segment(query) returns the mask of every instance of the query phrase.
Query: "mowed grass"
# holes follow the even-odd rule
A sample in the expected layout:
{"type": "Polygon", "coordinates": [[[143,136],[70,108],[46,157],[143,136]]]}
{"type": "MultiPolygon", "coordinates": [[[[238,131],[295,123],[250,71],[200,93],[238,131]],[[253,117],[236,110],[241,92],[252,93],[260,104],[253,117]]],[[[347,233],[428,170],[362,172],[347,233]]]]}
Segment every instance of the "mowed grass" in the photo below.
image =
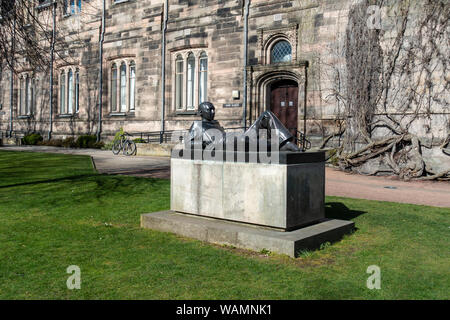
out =
{"type": "Polygon", "coordinates": [[[298,260],[276,255],[257,253],[206,244],[201,242],[140,228],[140,214],[169,209],[170,181],[98,174],[93,170],[90,157],[20,152],[0,151],[0,299],[448,299],[450,286],[449,253],[450,209],[327,197],[327,213],[329,217],[354,220],[358,230],[341,241],[314,252],[304,252],[298,260]],[[381,268],[381,290],[370,290],[366,287],[367,267],[375,264],[381,268]],[[81,268],[81,290],[68,290],[66,268],[74,264],[81,268]]]}

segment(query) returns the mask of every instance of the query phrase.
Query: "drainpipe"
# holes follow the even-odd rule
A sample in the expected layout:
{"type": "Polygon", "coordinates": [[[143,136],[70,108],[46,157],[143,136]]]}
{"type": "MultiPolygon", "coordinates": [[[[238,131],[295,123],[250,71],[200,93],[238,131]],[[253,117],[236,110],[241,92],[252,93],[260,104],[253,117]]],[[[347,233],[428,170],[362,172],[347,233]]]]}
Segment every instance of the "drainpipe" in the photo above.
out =
{"type": "Polygon", "coordinates": [[[54,57],[55,39],[56,17],[56,2],[55,0],[52,4],[52,33],[51,50],[50,55],[51,53],[50,62],[50,88],[49,92],[50,100],[49,127],[48,136],[48,140],[52,140],[51,139],[53,128],[53,79],[54,57]]]}
{"type": "Polygon", "coordinates": [[[243,96],[243,102],[244,108],[243,113],[243,117],[244,133],[247,129],[247,77],[248,55],[248,20],[249,14],[250,0],[246,0],[245,4],[244,15],[244,63],[243,96]]]}
{"type": "Polygon", "coordinates": [[[103,0],[102,7],[102,11],[101,32],[99,42],[99,86],[98,117],[97,140],[99,143],[101,139],[102,125],[102,117],[103,95],[103,47],[105,31],[105,16],[106,12],[105,7],[105,0],[103,0]]]}
{"type": "Polygon", "coordinates": [[[12,137],[13,129],[13,107],[14,103],[13,99],[14,85],[14,70],[15,50],[15,46],[16,26],[16,17],[14,17],[13,24],[13,29],[11,49],[11,60],[12,58],[11,64],[10,85],[10,118],[9,135],[10,139],[12,137]]]}
{"type": "Polygon", "coordinates": [[[306,127],[307,115],[307,96],[308,76],[308,70],[309,62],[306,62],[305,69],[305,75],[304,94],[304,119],[303,138],[303,151],[306,151],[306,131],[307,125],[306,127]]]}
{"type": "Polygon", "coordinates": [[[164,143],[163,142],[163,137],[165,129],[165,92],[166,76],[165,72],[166,56],[166,36],[168,17],[168,0],[165,0],[164,6],[163,19],[163,23],[161,53],[162,57],[161,68],[161,123],[160,140],[160,144],[164,143]]]}

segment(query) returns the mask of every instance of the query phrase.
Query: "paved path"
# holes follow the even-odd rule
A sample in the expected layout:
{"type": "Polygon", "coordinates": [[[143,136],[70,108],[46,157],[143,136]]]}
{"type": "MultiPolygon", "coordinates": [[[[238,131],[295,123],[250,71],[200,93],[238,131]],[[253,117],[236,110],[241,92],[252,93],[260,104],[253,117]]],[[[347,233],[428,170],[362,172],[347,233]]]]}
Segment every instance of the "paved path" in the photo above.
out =
{"type": "Polygon", "coordinates": [[[346,173],[331,168],[327,168],[326,175],[326,194],[328,195],[362,199],[385,201],[444,207],[450,207],[450,182],[436,182],[432,181],[424,182],[408,182],[402,181],[395,177],[378,177],[368,176],[346,173]]]}
{"type": "MultiPolygon", "coordinates": [[[[344,173],[327,167],[326,172],[326,194],[328,195],[364,199],[396,202],[445,207],[450,207],[450,182],[404,182],[392,177],[373,177],[344,173]]],[[[114,156],[111,151],[98,150],[92,149],[65,149],[52,147],[14,146],[8,146],[6,147],[0,147],[0,150],[9,150],[43,152],[88,155],[92,156],[98,171],[101,173],[112,174],[122,174],[143,177],[170,178],[170,162],[168,158],[156,157],[138,157],[114,156]]]]}
{"type": "Polygon", "coordinates": [[[0,148],[0,150],[25,151],[69,154],[80,155],[87,155],[92,156],[96,167],[100,173],[109,174],[122,174],[143,177],[166,178],[170,178],[170,162],[169,158],[157,157],[136,157],[138,156],[129,157],[122,155],[113,155],[111,151],[92,149],[70,149],[42,146],[5,146],[0,148]]]}

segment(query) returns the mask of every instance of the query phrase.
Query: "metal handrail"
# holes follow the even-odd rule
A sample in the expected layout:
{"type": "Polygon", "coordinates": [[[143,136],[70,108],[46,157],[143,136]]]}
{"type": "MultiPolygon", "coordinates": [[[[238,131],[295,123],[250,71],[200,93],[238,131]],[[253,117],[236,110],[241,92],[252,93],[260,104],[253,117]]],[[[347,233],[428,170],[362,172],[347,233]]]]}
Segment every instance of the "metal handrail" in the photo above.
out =
{"type": "Polygon", "coordinates": [[[306,138],[305,134],[299,131],[295,128],[293,128],[289,130],[294,130],[296,131],[296,135],[294,138],[296,141],[296,143],[303,151],[310,150],[312,146],[312,143],[306,138]]]}
{"type": "Polygon", "coordinates": [[[312,148],[312,144],[311,141],[306,138],[305,134],[299,131],[297,131],[298,138],[296,138],[297,141],[299,145],[300,146],[302,147],[304,151],[309,150],[312,148]]]}
{"type": "Polygon", "coordinates": [[[9,134],[9,130],[8,132],[7,130],[5,135],[2,131],[1,133],[3,138],[3,134],[6,138],[23,138],[27,133],[28,132],[18,131],[13,131],[11,135],[9,134]]]}

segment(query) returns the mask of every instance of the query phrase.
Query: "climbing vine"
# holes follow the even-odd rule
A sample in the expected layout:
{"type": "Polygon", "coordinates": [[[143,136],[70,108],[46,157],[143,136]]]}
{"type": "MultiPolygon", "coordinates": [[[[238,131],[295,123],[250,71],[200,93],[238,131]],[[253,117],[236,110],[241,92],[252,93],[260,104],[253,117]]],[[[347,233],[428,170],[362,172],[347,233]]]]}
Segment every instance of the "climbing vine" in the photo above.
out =
{"type": "Polygon", "coordinates": [[[369,163],[381,169],[372,169],[372,174],[384,173],[388,172],[406,180],[413,179],[429,180],[434,179],[450,179],[450,170],[437,172],[427,164],[423,156],[423,149],[438,145],[444,155],[449,155],[449,99],[450,74],[448,68],[449,36],[450,32],[448,18],[450,14],[449,6],[445,0],[430,0],[420,1],[400,0],[398,1],[361,1],[350,8],[348,24],[345,34],[342,56],[345,60],[344,69],[336,70],[334,78],[341,81],[332,94],[344,107],[339,117],[344,123],[341,130],[325,138],[322,147],[323,149],[334,136],[343,136],[337,154],[339,166],[343,169],[357,172],[369,163]],[[367,10],[370,5],[377,5],[385,10],[385,20],[381,28],[368,28],[367,19],[367,10]],[[437,124],[434,118],[436,114],[442,115],[443,122],[437,124]],[[431,137],[425,141],[424,136],[431,137]],[[448,136],[442,140],[444,134],[448,136]]]}

